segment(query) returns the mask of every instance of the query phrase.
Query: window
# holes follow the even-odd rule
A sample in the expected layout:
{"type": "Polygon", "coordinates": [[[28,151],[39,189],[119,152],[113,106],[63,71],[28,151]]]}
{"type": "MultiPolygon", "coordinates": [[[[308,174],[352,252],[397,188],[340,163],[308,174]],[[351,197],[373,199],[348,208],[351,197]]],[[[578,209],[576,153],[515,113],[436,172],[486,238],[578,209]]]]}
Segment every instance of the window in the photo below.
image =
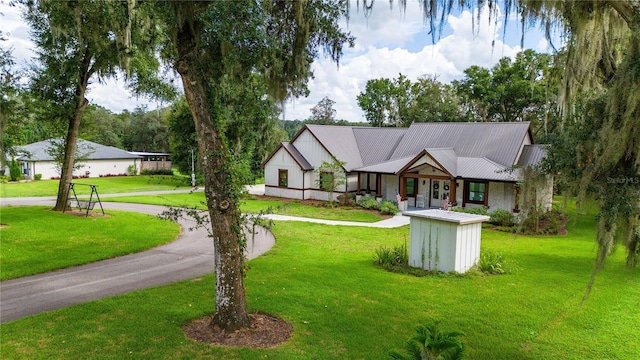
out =
{"type": "Polygon", "coordinates": [[[488,187],[486,182],[475,182],[469,181],[467,186],[467,202],[474,203],[482,204],[486,204],[486,200],[488,187]]]}
{"type": "Polygon", "coordinates": [[[321,172],[320,175],[320,189],[324,191],[333,191],[334,189],[334,176],[333,172],[321,172]]]}
{"type": "Polygon", "coordinates": [[[279,172],[279,178],[278,183],[280,187],[288,187],[288,170],[280,169],[279,172]]]}
{"type": "Polygon", "coordinates": [[[418,191],[417,192],[418,184],[418,179],[414,178],[405,178],[406,194],[407,197],[415,197],[418,191]]]}

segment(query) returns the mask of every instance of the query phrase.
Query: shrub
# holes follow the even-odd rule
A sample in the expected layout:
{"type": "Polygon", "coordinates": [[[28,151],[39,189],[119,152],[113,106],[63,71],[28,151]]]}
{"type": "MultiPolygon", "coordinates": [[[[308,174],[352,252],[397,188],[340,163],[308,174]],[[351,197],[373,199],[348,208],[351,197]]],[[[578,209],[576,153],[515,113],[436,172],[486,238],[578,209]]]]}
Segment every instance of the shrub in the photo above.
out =
{"type": "Polygon", "coordinates": [[[489,223],[499,226],[510,227],[516,224],[516,218],[512,213],[507,210],[501,209],[497,209],[489,214],[490,218],[489,223]]]}
{"type": "Polygon", "coordinates": [[[395,246],[391,248],[384,246],[376,250],[374,259],[374,263],[382,266],[386,268],[388,267],[401,266],[408,266],[408,251],[406,243],[395,246]]]}
{"type": "Polygon", "coordinates": [[[349,194],[342,194],[337,197],[337,199],[338,203],[342,206],[356,206],[356,198],[355,194],[349,194]]]}
{"type": "Polygon", "coordinates": [[[503,256],[500,252],[492,251],[485,251],[481,252],[477,266],[479,270],[483,273],[488,274],[504,274],[508,272],[506,265],[506,262],[503,256]]]}
{"type": "Polygon", "coordinates": [[[488,208],[486,207],[469,207],[465,208],[457,206],[450,208],[451,211],[455,211],[457,212],[473,214],[482,215],[488,215],[488,208]]]}
{"type": "Polygon", "coordinates": [[[365,209],[372,210],[379,210],[380,208],[380,204],[374,197],[367,195],[366,195],[362,197],[357,201],[357,205],[365,209]]]}
{"type": "Polygon", "coordinates": [[[9,169],[10,171],[10,180],[13,181],[17,181],[21,179],[22,179],[22,175],[21,168],[18,162],[14,159],[12,159],[10,163],[9,169]]]}
{"type": "Polygon", "coordinates": [[[529,212],[522,222],[520,231],[528,234],[543,235],[555,235],[559,233],[563,221],[565,217],[560,211],[554,209],[554,210],[544,212],[542,211],[533,211],[529,212]]]}
{"type": "Polygon", "coordinates": [[[438,320],[416,327],[416,333],[406,341],[404,352],[393,350],[389,352],[389,356],[394,359],[407,360],[440,359],[461,359],[464,357],[466,345],[458,338],[465,335],[461,332],[457,331],[444,331],[440,329],[438,320]]]}
{"type": "Polygon", "coordinates": [[[383,200],[379,205],[381,214],[386,215],[393,215],[397,214],[399,210],[397,206],[392,202],[388,200],[383,200]]]}
{"type": "Polygon", "coordinates": [[[41,180],[42,178],[42,174],[35,174],[34,176],[34,180],[41,180]]]}
{"type": "Polygon", "coordinates": [[[129,165],[127,169],[127,173],[130,175],[137,175],[137,166],[134,164],[130,165],[129,165]]]}
{"type": "Polygon", "coordinates": [[[174,175],[172,169],[145,169],[141,171],[141,175],[174,175]]]}

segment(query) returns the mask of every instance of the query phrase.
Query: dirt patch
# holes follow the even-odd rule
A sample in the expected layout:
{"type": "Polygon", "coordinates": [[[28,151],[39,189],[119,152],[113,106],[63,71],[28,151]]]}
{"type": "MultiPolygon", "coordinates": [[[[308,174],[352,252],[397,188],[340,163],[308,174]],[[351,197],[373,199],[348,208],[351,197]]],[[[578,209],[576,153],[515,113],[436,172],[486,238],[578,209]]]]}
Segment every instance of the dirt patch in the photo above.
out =
{"type": "Polygon", "coordinates": [[[0,229],[6,228],[7,226],[8,225],[2,224],[0,224],[0,229]]]}
{"type": "Polygon", "coordinates": [[[81,217],[99,217],[108,216],[110,215],[105,213],[104,216],[101,211],[89,211],[88,216],[85,209],[84,211],[81,210],[67,210],[63,213],[66,214],[81,217]]]}
{"type": "Polygon", "coordinates": [[[187,337],[195,341],[212,345],[231,347],[270,348],[277,346],[287,341],[290,337],[293,331],[293,326],[289,323],[281,319],[265,314],[256,313],[250,314],[251,322],[251,327],[230,333],[224,331],[217,327],[211,326],[213,316],[207,316],[193,321],[182,328],[187,337]]]}

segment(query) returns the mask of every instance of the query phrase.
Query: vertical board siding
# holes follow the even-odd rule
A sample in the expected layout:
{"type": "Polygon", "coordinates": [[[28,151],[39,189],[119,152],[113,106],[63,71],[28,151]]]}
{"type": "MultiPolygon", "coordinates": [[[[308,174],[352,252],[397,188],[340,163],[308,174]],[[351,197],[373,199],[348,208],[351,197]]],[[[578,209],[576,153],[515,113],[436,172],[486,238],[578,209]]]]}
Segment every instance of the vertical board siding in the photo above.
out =
{"type": "Polygon", "coordinates": [[[281,148],[270,160],[265,167],[265,184],[271,186],[279,186],[278,178],[280,169],[288,170],[288,187],[300,189],[303,187],[303,172],[300,167],[291,156],[284,148],[281,148]]]}

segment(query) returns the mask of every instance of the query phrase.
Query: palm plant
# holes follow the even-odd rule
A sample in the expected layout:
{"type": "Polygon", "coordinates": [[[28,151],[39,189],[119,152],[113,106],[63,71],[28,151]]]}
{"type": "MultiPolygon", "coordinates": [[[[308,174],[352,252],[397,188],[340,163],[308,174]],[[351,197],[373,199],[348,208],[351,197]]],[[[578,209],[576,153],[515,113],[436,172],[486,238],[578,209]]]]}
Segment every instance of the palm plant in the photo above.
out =
{"type": "Polygon", "coordinates": [[[463,358],[465,347],[464,343],[458,337],[465,335],[458,331],[442,331],[439,327],[439,322],[435,321],[427,324],[416,327],[416,333],[405,343],[405,354],[397,350],[392,350],[389,354],[393,359],[402,360],[457,360],[463,358]]]}

